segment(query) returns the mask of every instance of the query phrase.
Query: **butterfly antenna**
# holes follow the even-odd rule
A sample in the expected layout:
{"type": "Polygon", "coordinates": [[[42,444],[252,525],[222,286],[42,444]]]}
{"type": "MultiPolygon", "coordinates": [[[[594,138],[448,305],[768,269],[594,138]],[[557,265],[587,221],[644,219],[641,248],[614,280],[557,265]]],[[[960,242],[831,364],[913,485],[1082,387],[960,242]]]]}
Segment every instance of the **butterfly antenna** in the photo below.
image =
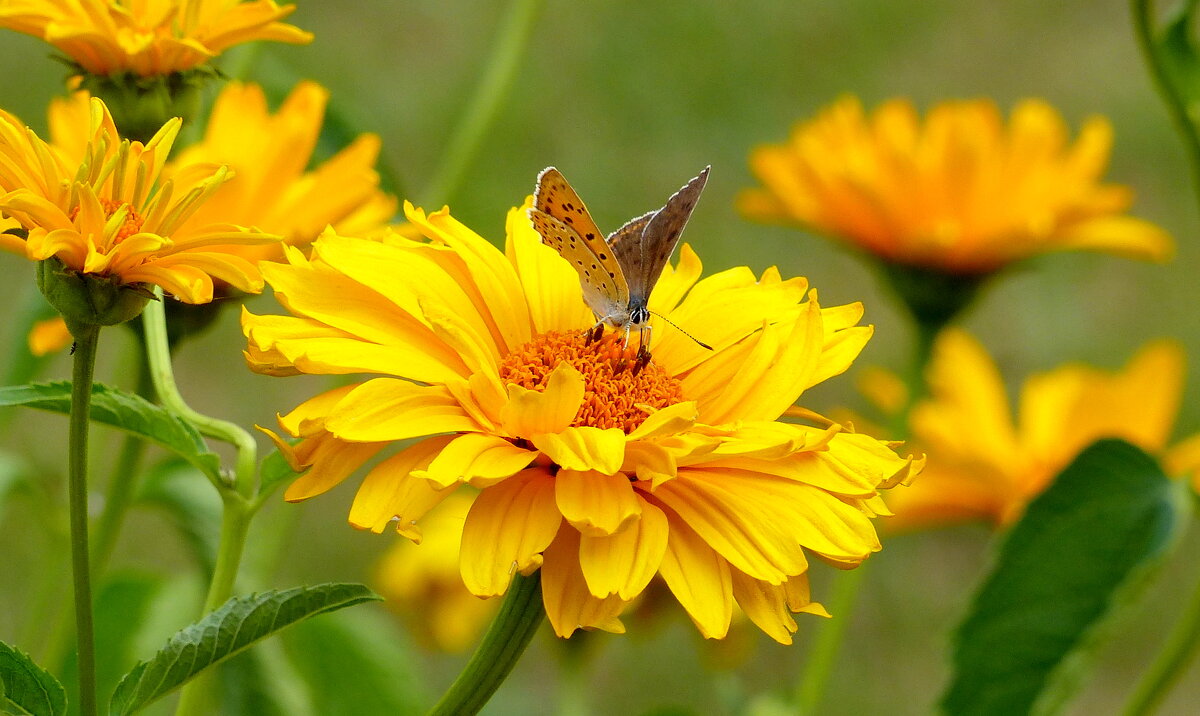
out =
{"type": "Polygon", "coordinates": [[[648,311],[653,315],[661,319],[692,340],[700,346],[708,350],[713,351],[713,347],[701,341],[658,312],[648,311]]]}

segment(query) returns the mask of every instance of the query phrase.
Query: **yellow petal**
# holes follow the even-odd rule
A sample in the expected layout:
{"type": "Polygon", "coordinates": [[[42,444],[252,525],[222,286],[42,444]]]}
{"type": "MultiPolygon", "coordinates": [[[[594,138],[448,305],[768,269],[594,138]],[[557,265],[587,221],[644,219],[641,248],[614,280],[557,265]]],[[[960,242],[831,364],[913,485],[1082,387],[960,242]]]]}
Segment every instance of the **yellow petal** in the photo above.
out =
{"type": "Polygon", "coordinates": [[[731,577],[729,564],[723,559],[677,515],[668,512],[669,540],[659,570],[667,585],[705,638],[725,638],[732,615],[733,602],[731,577]]]}
{"type": "Polygon", "coordinates": [[[325,427],[336,436],[345,440],[365,442],[402,440],[439,433],[469,431],[478,429],[478,425],[468,416],[446,389],[439,386],[426,386],[391,378],[377,378],[363,383],[348,394],[329,411],[325,427]]]}
{"type": "Polygon", "coordinates": [[[542,579],[541,586],[546,614],[557,636],[568,638],[578,629],[598,629],[612,633],[624,633],[625,629],[618,616],[627,604],[615,594],[602,598],[595,597],[589,591],[579,565],[580,541],[578,532],[565,525],[545,552],[545,562],[542,566],[542,579]]]}
{"type": "Polygon", "coordinates": [[[628,434],[627,438],[629,442],[660,437],[680,433],[692,427],[698,417],[697,405],[693,400],[679,403],[651,412],[640,425],[628,434]]]}
{"type": "Polygon", "coordinates": [[[397,530],[411,538],[419,538],[419,532],[412,529],[418,519],[453,490],[438,489],[426,481],[412,476],[412,471],[424,468],[445,446],[450,439],[445,436],[438,436],[415,443],[376,466],[366,475],[355,496],[349,519],[352,526],[380,533],[394,519],[398,520],[397,530]]]}
{"type": "Polygon", "coordinates": [[[322,436],[307,439],[294,449],[304,454],[304,464],[308,466],[307,471],[288,486],[283,498],[289,502],[302,501],[323,493],[334,487],[359,468],[384,447],[386,443],[352,443],[338,440],[325,432],[322,436]]]}
{"type": "Polygon", "coordinates": [[[531,390],[515,384],[508,386],[508,400],[500,414],[505,429],[510,435],[529,438],[537,434],[558,432],[567,428],[578,412],[584,398],[584,379],[578,371],[566,363],[562,363],[550,374],[544,391],[531,390]]]}
{"type": "Polygon", "coordinates": [[[431,481],[437,486],[447,486],[462,482],[469,482],[477,487],[487,487],[526,468],[537,456],[538,452],[521,448],[501,437],[477,433],[468,433],[454,438],[433,461],[426,471],[415,471],[414,475],[431,481]]]}
{"type": "Polygon", "coordinates": [[[674,455],[667,447],[649,442],[632,442],[626,445],[624,462],[620,470],[626,474],[635,474],[638,480],[649,481],[653,490],[664,480],[673,479],[677,473],[678,465],[674,455]]]}
{"type": "Polygon", "coordinates": [[[555,477],[555,495],[557,506],[563,517],[585,535],[611,535],[624,529],[639,517],[641,502],[635,493],[627,477],[623,473],[605,474],[593,471],[581,471],[561,469],[555,477]]]}
{"type": "Polygon", "coordinates": [[[640,519],[612,535],[590,535],[585,533],[581,536],[579,558],[581,568],[591,594],[599,599],[616,593],[622,600],[630,601],[643,591],[657,572],[667,547],[669,525],[662,511],[648,502],[640,501],[640,519]]]}
{"type": "Polygon", "coordinates": [[[798,626],[787,609],[787,601],[783,585],[772,585],[752,578],[737,570],[731,569],[733,595],[738,604],[750,619],[770,637],[781,644],[791,645],[793,636],[798,626]]]}
{"type": "Polygon", "coordinates": [[[556,464],[565,469],[583,471],[594,470],[609,475],[619,471],[624,459],[626,436],[620,428],[603,429],[589,426],[568,427],[556,433],[533,434],[530,438],[532,443],[556,464]]]}
{"type": "Polygon", "coordinates": [[[460,568],[465,585],[475,596],[488,597],[503,594],[507,589],[513,573],[517,571],[527,574],[541,566],[543,552],[555,537],[562,519],[555,503],[553,478],[541,468],[532,468],[483,490],[473,505],[465,523],[461,545],[460,568]]]}

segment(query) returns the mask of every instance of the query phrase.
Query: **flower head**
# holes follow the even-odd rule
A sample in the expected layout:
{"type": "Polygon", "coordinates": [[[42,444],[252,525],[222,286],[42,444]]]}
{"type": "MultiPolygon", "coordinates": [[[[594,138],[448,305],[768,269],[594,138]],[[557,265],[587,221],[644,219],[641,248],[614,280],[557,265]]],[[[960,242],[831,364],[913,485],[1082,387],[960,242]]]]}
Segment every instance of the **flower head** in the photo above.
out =
{"type": "Polygon", "coordinates": [[[1001,526],[1017,520],[1028,503],[1089,444],[1106,437],[1122,438],[1154,454],[1164,453],[1180,403],[1185,358],[1178,344],[1160,340],[1143,347],[1122,371],[1110,372],[1075,363],[1027,379],[1021,389],[1018,418],[1013,418],[999,370],[980,344],[966,333],[952,328],[939,338],[928,372],[931,397],[915,407],[910,419],[914,442],[927,452],[930,464],[917,482],[889,493],[888,506],[896,513],[890,525],[901,529],[982,519],[1001,526]]]}
{"type": "Polygon", "coordinates": [[[310,42],[313,35],[280,21],[295,9],[293,5],[279,6],[272,0],[138,0],[8,0],[0,8],[0,26],[40,38],[56,47],[87,73],[102,76],[127,73],[145,77],[182,72],[202,65],[234,45],[260,40],[300,43],[310,42]]]}
{"type": "Polygon", "coordinates": [[[262,290],[262,277],[253,264],[228,250],[231,245],[273,243],[279,238],[226,223],[184,226],[189,218],[218,187],[233,176],[227,168],[213,165],[196,166],[188,173],[160,183],[159,176],[180,127],[179,119],[170,121],[146,144],[121,139],[102,100],[91,99],[86,139],[74,143],[81,155],[45,142],[8,113],[0,113],[0,210],[27,230],[27,237],[17,242],[6,240],[2,246],[23,252],[30,259],[40,261],[56,257],[70,270],[124,284],[155,284],[187,303],[204,303],[212,300],[214,276],[250,293],[262,290]]]}
{"type": "Polygon", "coordinates": [[[328,232],[314,243],[310,257],[288,248],[286,264],[262,264],[264,275],[291,316],[242,314],[250,367],[273,375],[369,373],[377,376],[316,396],[279,419],[283,431],[300,442],[276,442],[304,474],[287,489],[288,501],[324,493],[390,445],[416,440],[368,471],[350,510],[351,524],[378,532],[393,524],[404,535],[419,541],[425,513],[465,483],[481,490],[465,518],[459,562],[463,582],[479,598],[504,594],[514,573],[540,570],[545,608],[558,635],[567,636],[580,627],[622,631],[619,614],[659,574],[706,637],[725,635],[735,600],[757,625],[783,643],[796,628],[790,613],[824,611],[808,597],[808,554],[849,568],[880,548],[870,518],[883,508],[877,492],[916,469],[884,443],[831,425],[812,427],[777,420],[805,388],[845,370],[872,333],[859,325],[861,305],[822,308],[802,278],[783,280],[774,268],[757,278],[744,267],[699,280],[701,261],[685,244],[678,266],[666,268],[649,301],[651,309],[716,348],[710,352],[665,324],[656,326],[653,360],[640,372],[633,369],[635,348],[615,334],[590,343],[583,334],[594,324],[573,269],[535,233],[523,209],[511,210],[504,253],[441,211],[429,215],[406,204],[406,214],[424,238],[354,239],[328,232]]]}
{"type": "Polygon", "coordinates": [[[787,144],[761,146],[750,155],[750,167],[764,186],[743,192],[738,203],[743,214],[755,220],[798,224],[856,245],[888,262],[953,274],[984,274],[1031,255],[1057,250],[1090,249],[1144,259],[1165,260],[1173,249],[1169,235],[1151,223],[1124,214],[1133,200],[1128,187],[1100,183],[1112,142],[1112,127],[1100,116],[1087,121],[1073,145],[1068,143],[1069,132],[1061,116],[1044,101],[1026,100],[1016,106],[1006,126],[995,104],[988,100],[944,102],[931,109],[923,122],[908,100],[889,100],[868,117],[856,97],[845,97],[808,122],[799,122],[787,144]]]}

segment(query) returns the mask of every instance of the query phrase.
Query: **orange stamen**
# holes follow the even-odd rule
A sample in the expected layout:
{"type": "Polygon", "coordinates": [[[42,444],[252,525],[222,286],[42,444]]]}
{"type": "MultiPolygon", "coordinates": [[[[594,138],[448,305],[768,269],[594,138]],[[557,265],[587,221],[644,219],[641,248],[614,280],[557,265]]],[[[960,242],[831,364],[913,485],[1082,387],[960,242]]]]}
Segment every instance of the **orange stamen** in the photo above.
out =
{"type": "MultiPolygon", "coordinates": [[[[123,225],[115,237],[114,243],[119,243],[125,239],[141,231],[143,220],[130,206],[123,225]]],[[[128,205],[128,202],[100,198],[98,200],[105,211],[107,218],[111,216],[123,207],[128,205]]],[[[77,205],[69,212],[69,218],[73,221],[78,215],[80,209],[77,205]]]]}
{"type": "Polygon", "coordinates": [[[658,410],[684,400],[680,383],[652,361],[636,372],[636,345],[626,347],[623,333],[619,331],[610,332],[598,341],[587,343],[586,333],[550,331],[539,335],[503,358],[500,368],[501,379],[506,383],[520,385],[529,389],[544,389],[550,374],[559,364],[566,362],[580,372],[585,382],[584,399],[572,425],[606,428],[617,427],[628,433],[637,428],[647,417],[647,411],[637,406],[646,404],[658,410]]]}

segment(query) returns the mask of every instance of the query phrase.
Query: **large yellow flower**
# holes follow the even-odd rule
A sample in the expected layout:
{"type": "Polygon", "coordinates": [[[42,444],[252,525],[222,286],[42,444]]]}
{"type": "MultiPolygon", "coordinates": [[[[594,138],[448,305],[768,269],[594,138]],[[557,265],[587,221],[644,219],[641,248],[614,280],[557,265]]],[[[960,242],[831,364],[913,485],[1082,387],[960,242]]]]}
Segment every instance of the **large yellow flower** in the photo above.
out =
{"type": "Polygon", "coordinates": [[[280,21],[295,9],[293,5],[278,6],[273,0],[57,0],[4,0],[0,5],[0,26],[40,38],[56,47],[88,73],[103,76],[126,72],[142,76],[165,75],[192,69],[210,60],[232,46],[246,42],[264,40],[306,44],[312,40],[312,34],[280,21]]]}
{"type": "Polygon", "coordinates": [[[811,120],[797,124],[788,143],[758,147],[749,157],[752,170],[764,187],[743,192],[738,207],[748,218],[768,222],[793,223],[846,241],[891,262],[958,274],[986,273],[1028,256],[1054,250],[1091,249],[1144,259],[1165,260],[1173,250],[1169,235],[1153,224],[1124,214],[1133,201],[1128,187],[1100,183],[1112,142],[1111,124],[1098,116],[1087,121],[1074,144],[1068,144],[1069,131],[1060,115],[1044,101],[1026,100],[1016,106],[1007,125],[991,100],[946,102],[936,105],[922,122],[910,101],[897,99],[884,103],[868,118],[856,97],[844,97],[811,120]]]}
{"type": "Polygon", "coordinates": [[[867,341],[872,328],[857,326],[861,305],[821,308],[803,278],[784,280],[771,268],[758,279],[744,267],[699,280],[701,261],[685,244],[678,267],[667,267],[650,300],[650,308],[715,348],[710,352],[662,322],[654,327],[653,362],[635,371],[632,347],[615,332],[589,345],[584,334],[593,324],[573,268],[540,240],[522,209],[511,210],[504,253],[441,211],[428,215],[406,204],[406,214],[425,239],[394,236],[372,241],[326,233],[314,243],[310,257],[288,248],[286,264],[261,264],[265,277],[292,316],[243,314],[250,367],[270,375],[375,373],[373,378],[318,395],[279,419],[284,433],[301,439],[294,447],[277,440],[303,474],[286,492],[287,500],[303,500],[331,489],[390,444],[417,440],[369,470],[353,502],[351,524],[379,532],[393,522],[402,535],[419,540],[421,516],[464,483],[481,489],[463,525],[460,562],[462,581],[479,598],[504,594],[514,573],[540,570],[545,609],[557,634],[566,637],[580,627],[623,631],[618,615],[658,573],[707,638],[726,634],[735,600],[758,626],[784,644],[797,627],[790,613],[824,611],[808,599],[808,554],[850,568],[881,548],[870,518],[883,509],[877,490],[905,479],[916,469],[883,442],[830,425],[811,427],[777,420],[807,387],[845,370],[867,341]]]}
{"type": "Polygon", "coordinates": [[[57,258],[74,271],[114,279],[123,284],[148,283],[157,285],[187,303],[204,303],[212,300],[214,276],[249,293],[262,290],[262,279],[255,265],[229,251],[231,245],[277,243],[278,237],[224,222],[184,227],[189,217],[232,175],[224,166],[200,165],[159,184],[159,174],[182,123],[172,119],[146,144],[121,139],[103,102],[92,98],[81,157],[45,142],[12,115],[0,113],[0,212],[19,222],[29,233],[24,240],[6,240],[3,246],[23,252],[30,260],[57,258]]]}
{"type": "Polygon", "coordinates": [[[1184,357],[1180,346],[1167,340],[1147,344],[1121,371],[1110,372],[1074,363],[1028,378],[1021,389],[1018,419],[1013,418],[999,370],[981,345],[963,331],[951,328],[939,337],[927,375],[932,396],[916,406],[909,420],[914,442],[927,452],[930,465],[913,485],[892,491],[887,500],[895,515],[889,526],[903,529],[983,519],[1001,526],[1017,519],[1031,500],[1089,444],[1106,437],[1122,438],[1152,453],[1163,454],[1170,436],[1182,392],[1184,357]]]}

